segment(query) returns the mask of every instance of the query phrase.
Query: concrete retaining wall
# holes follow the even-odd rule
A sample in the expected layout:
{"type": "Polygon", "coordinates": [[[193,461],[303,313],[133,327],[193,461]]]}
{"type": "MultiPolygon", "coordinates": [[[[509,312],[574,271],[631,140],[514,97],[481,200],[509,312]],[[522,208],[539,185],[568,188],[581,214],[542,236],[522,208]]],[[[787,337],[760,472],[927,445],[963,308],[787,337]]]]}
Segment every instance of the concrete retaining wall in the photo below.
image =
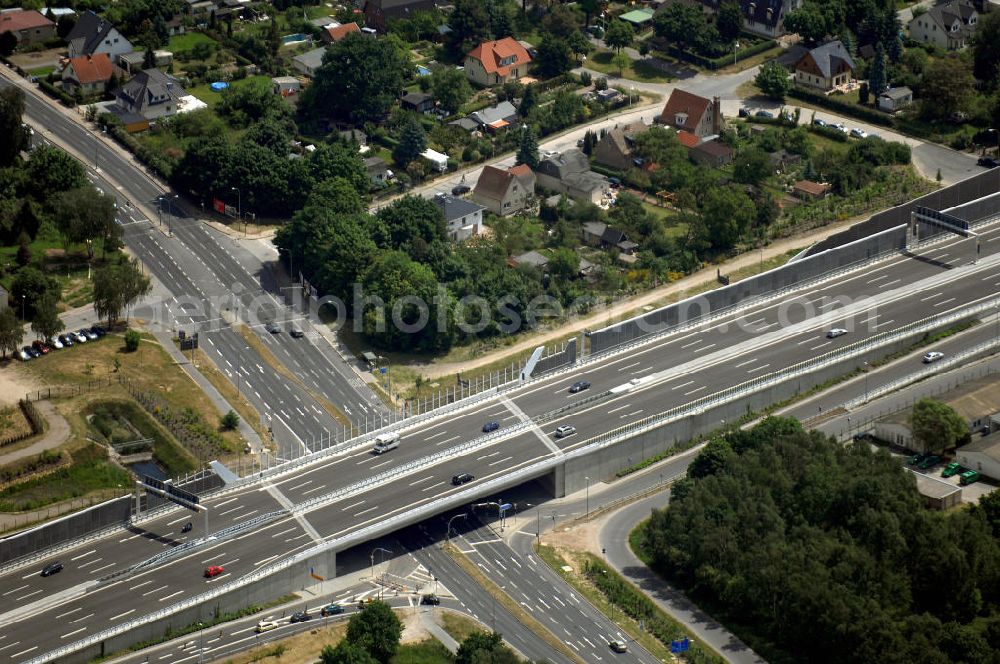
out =
{"type": "MultiPolygon", "coordinates": [[[[118,524],[124,525],[128,521],[134,507],[134,495],[128,495],[102,503],[86,509],[40,525],[34,528],[0,539],[0,564],[6,563],[55,545],[85,536],[93,532],[118,524]]],[[[203,477],[182,485],[186,490],[201,493],[223,486],[223,482],[214,472],[203,477]]],[[[164,499],[154,495],[142,497],[142,510],[154,508],[165,503],[164,499]]]]}
{"type": "Polygon", "coordinates": [[[890,252],[904,249],[906,245],[906,223],[842,246],[798,260],[722,288],[715,289],[591,333],[589,353],[598,353],[696,319],[734,306],[747,299],[773,292],[873,258],[890,252]]]}
{"type": "MultiPolygon", "coordinates": [[[[965,204],[976,199],[1000,192],[1000,169],[991,169],[958,183],[872,216],[867,221],[861,222],[814,245],[809,251],[809,255],[814,255],[902,224],[909,223],[912,210],[917,206],[929,207],[936,210],[941,210],[965,204]]],[[[973,220],[983,217],[979,216],[968,220],[973,220]]]]}

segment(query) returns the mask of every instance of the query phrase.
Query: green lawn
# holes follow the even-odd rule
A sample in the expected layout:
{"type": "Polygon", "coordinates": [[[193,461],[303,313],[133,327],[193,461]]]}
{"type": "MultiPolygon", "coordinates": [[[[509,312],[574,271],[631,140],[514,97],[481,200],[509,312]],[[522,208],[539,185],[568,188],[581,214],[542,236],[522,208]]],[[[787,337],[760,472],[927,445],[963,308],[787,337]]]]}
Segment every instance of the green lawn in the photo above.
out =
{"type": "Polygon", "coordinates": [[[202,33],[192,31],[184,34],[176,35],[170,38],[166,49],[176,55],[177,53],[190,50],[200,43],[214,43],[214,40],[202,33]]]}
{"type": "MultiPolygon", "coordinates": [[[[210,108],[214,109],[221,100],[221,93],[214,92],[210,87],[210,84],[203,84],[187,88],[188,92],[206,103],[210,108]]],[[[248,85],[254,81],[261,81],[270,82],[270,77],[262,75],[250,76],[244,79],[229,82],[232,88],[239,88],[248,85]]]]}
{"type": "MultiPolygon", "coordinates": [[[[621,74],[622,78],[643,82],[656,83],[666,83],[673,80],[670,76],[642,61],[631,61],[621,74]]],[[[614,54],[609,51],[599,51],[588,58],[584,64],[587,68],[611,75],[619,75],[618,66],[613,62],[614,54]]]]}

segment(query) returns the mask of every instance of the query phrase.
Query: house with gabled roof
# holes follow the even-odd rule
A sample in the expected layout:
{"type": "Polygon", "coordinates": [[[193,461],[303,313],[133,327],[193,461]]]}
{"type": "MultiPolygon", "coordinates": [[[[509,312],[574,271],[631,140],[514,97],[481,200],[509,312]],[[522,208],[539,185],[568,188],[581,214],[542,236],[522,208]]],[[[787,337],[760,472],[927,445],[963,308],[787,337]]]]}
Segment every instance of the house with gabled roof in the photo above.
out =
{"type": "Polygon", "coordinates": [[[322,40],[328,44],[338,42],[352,32],[356,32],[360,33],[360,26],[355,22],[343,24],[335,22],[324,26],[320,30],[322,40]]]}
{"type": "Polygon", "coordinates": [[[181,98],[187,94],[176,80],[157,69],[148,69],[140,72],[117,90],[115,104],[122,112],[140,116],[148,121],[177,114],[181,109],[181,98]]]}
{"type": "Polygon", "coordinates": [[[718,135],[723,129],[723,120],[721,110],[721,100],[717,97],[711,100],[678,88],[673,90],[661,114],[656,118],[656,122],[673,128],[679,131],[683,130],[702,138],[712,135],[718,135]]]}
{"type": "Polygon", "coordinates": [[[783,21],[787,13],[801,7],[803,0],[738,0],[743,18],[743,26],[748,32],[766,37],[774,38],[785,34],[783,21]]]}
{"type": "Polygon", "coordinates": [[[72,58],[100,53],[106,53],[114,63],[118,56],[129,53],[134,50],[131,42],[108,21],[100,17],[91,10],[83,13],[65,39],[68,45],[68,56],[72,58]]]}
{"type": "Polygon", "coordinates": [[[931,44],[945,50],[957,50],[964,49],[975,33],[979,15],[972,3],[967,0],[951,0],[934,6],[911,20],[908,26],[910,38],[917,42],[931,44]]]}
{"type": "Polygon", "coordinates": [[[54,37],[57,25],[36,10],[13,9],[0,10],[0,34],[10,32],[16,37],[18,46],[43,42],[54,37]]]}
{"type": "Polygon", "coordinates": [[[499,40],[484,42],[468,53],[464,61],[464,70],[471,81],[481,86],[488,87],[516,80],[527,75],[531,58],[527,50],[516,40],[510,36],[499,40]]]}
{"type": "Polygon", "coordinates": [[[591,170],[587,156],[580,149],[572,148],[560,153],[549,153],[544,155],[535,170],[537,184],[547,189],[565,194],[572,199],[599,204],[610,187],[610,182],[607,177],[591,170]]]}
{"type": "Polygon", "coordinates": [[[510,101],[504,101],[494,106],[479,110],[472,113],[468,117],[476,123],[481,130],[493,132],[502,130],[510,126],[516,122],[518,117],[518,111],[510,101]]]}
{"type": "Polygon", "coordinates": [[[448,236],[453,241],[458,242],[479,234],[482,230],[483,211],[487,208],[474,202],[438,191],[432,200],[441,210],[444,216],[448,236]]]}
{"type": "Polygon", "coordinates": [[[82,56],[75,58],[70,58],[63,70],[61,79],[63,88],[67,93],[73,95],[78,93],[84,97],[103,94],[106,90],[114,72],[112,64],[108,55],[104,53],[99,53],[91,56],[82,56]]]}
{"type": "Polygon", "coordinates": [[[592,156],[594,162],[602,165],[621,170],[629,169],[633,164],[634,156],[634,140],[635,136],[647,130],[647,126],[641,120],[621,127],[616,127],[608,131],[603,135],[594,148],[592,156]]]}
{"type": "Polygon", "coordinates": [[[840,40],[834,40],[807,51],[795,65],[795,82],[800,85],[816,88],[826,91],[830,91],[839,86],[847,84],[853,77],[854,64],[851,56],[844,45],[840,40]]]}
{"type": "Polygon", "coordinates": [[[535,175],[527,165],[521,164],[510,168],[504,169],[489,165],[484,166],[471,196],[472,200],[482,205],[495,214],[504,216],[518,213],[525,209],[533,197],[536,179],[535,175]]]}

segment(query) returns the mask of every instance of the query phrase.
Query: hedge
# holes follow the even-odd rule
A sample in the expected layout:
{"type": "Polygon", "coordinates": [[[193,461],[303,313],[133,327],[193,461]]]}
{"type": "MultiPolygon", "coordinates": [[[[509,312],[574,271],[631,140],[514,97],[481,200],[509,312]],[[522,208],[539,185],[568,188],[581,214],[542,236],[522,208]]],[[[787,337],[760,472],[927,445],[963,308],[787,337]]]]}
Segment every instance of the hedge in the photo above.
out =
{"type": "MultiPolygon", "coordinates": [[[[735,61],[732,55],[726,55],[715,58],[711,58],[687,51],[670,44],[661,45],[661,49],[671,56],[710,70],[722,69],[735,61]]],[[[737,52],[735,63],[776,47],[778,43],[773,40],[765,40],[737,52]]]]}
{"type": "Polygon", "coordinates": [[[38,82],[38,84],[41,89],[50,95],[58,99],[64,105],[71,108],[76,106],[76,102],[74,98],[41,77],[38,82]]]}
{"type": "Polygon", "coordinates": [[[838,99],[797,86],[792,86],[788,93],[789,97],[804,101],[863,120],[870,123],[888,127],[894,127],[893,119],[886,114],[851,103],[838,100],[838,99]]]}

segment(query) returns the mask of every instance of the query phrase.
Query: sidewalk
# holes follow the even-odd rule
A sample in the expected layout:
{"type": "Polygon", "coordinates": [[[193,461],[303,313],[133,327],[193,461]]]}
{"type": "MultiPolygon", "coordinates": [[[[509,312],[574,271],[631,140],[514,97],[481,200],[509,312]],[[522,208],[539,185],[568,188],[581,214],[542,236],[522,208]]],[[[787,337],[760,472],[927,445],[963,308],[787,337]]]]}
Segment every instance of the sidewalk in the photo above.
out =
{"type": "Polygon", "coordinates": [[[36,408],[48,424],[48,428],[39,440],[26,447],[12,451],[0,454],[0,465],[5,465],[32,456],[37,455],[46,450],[58,448],[68,439],[70,432],[69,424],[62,415],[58,413],[50,401],[44,400],[33,402],[36,408]]]}

